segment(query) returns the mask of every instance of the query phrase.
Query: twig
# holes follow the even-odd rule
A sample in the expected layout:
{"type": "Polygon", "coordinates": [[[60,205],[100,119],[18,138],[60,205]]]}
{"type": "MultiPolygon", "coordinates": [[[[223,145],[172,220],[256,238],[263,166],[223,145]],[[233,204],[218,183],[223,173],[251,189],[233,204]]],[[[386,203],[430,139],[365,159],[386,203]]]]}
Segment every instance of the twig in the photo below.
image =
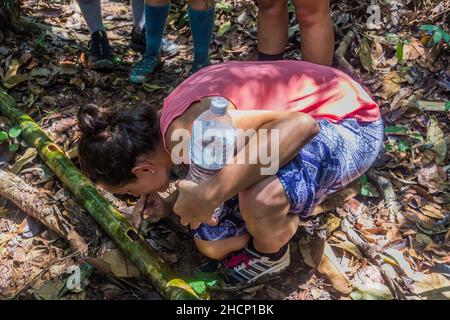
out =
{"type": "Polygon", "coordinates": [[[391,183],[390,180],[384,177],[379,174],[372,168],[366,172],[368,178],[374,182],[382,193],[387,207],[389,211],[389,218],[391,222],[396,222],[396,217],[400,210],[395,192],[391,183]]]}
{"type": "Polygon", "coordinates": [[[352,65],[345,59],[345,55],[354,39],[355,39],[355,33],[353,30],[349,30],[342,40],[335,52],[335,56],[337,64],[345,71],[351,75],[355,75],[357,73],[356,72],[352,65]]]}
{"type": "Polygon", "coordinates": [[[402,295],[401,291],[395,286],[396,280],[398,277],[395,271],[391,266],[384,262],[383,257],[380,253],[380,248],[376,245],[372,245],[363,240],[354,230],[353,227],[347,219],[343,219],[341,222],[341,229],[347,236],[350,241],[353,242],[370,261],[379,267],[381,273],[391,292],[396,298],[400,298],[402,295]]]}

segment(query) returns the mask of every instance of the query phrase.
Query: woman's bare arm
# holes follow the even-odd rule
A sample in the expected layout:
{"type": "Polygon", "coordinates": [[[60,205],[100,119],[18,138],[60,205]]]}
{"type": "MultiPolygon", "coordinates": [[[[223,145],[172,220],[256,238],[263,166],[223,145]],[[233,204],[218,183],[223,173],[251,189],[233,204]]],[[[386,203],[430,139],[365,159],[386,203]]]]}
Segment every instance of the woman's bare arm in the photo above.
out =
{"type": "Polygon", "coordinates": [[[181,218],[183,224],[192,224],[196,226],[200,222],[212,224],[217,222],[211,219],[212,210],[219,204],[268,176],[261,173],[266,164],[262,163],[258,157],[256,163],[235,164],[237,159],[249,159],[250,153],[260,149],[271,150],[271,144],[279,143],[279,167],[289,162],[299,151],[305,145],[319,132],[319,127],[316,121],[310,116],[304,113],[283,111],[265,111],[246,112],[233,111],[231,112],[237,128],[246,130],[253,129],[260,131],[266,128],[268,140],[261,141],[258,134],[252,135],[245,147],[239,150],[233,162],[227,165],[215,176],[197,185],[182,180],[178,185],[179,191],[179,197],[175,203],[174,210],[181,218]],[[270,131],[278,130],[279,134],[278,141],[272,141],[270,131]]]}

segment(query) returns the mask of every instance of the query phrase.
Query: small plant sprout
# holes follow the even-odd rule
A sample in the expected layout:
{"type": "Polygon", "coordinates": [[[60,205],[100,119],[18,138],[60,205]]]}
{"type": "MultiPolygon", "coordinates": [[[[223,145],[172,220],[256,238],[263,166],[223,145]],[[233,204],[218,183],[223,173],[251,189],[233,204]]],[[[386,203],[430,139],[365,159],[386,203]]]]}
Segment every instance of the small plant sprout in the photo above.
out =
{"type": "Polygon", "coordinates": [[[11,128],[8,132],[4,131],[0,131],[0,143],[7,141],[9,145],[9,152],[13,152],[17,151],[19,147],[18,144],[14,143],[14,139],[18,137],[21,133],[21,128],[17,126],[11,128]]]}
{"type": "Polygon", "coordinates": [[[419,29],[419,30],[424,31],[429,34],[431,35],[431,39],[429,43],[430,46],[437,45],[441,43],[441,42],[445,42],[450,45],[450,35],[445,31],[441,28],[435,25],[422,25],[419,29]]]}

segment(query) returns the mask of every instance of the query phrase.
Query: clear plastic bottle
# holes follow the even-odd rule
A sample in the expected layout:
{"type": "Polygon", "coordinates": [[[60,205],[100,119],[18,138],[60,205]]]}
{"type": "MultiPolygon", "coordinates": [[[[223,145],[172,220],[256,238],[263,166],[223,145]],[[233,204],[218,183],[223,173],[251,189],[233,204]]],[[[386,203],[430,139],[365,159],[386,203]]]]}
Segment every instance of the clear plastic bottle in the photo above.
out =
{"type": "MultiPolygon", "coordinates": [[[[211,177],[217,174],[225,165],[229,161],[234,157],[236,140],[236,130],[231,117],[227,112],[228,100],[222,97],[215,97],[211,99],[210,109],[204,112],[195,120],[193,124],[190,148],[190,168],[186,179],[198,183],[211,177]]],[[[219,219],[224,204],[222,204],[214,210],[213,217],[219,219]]]]}

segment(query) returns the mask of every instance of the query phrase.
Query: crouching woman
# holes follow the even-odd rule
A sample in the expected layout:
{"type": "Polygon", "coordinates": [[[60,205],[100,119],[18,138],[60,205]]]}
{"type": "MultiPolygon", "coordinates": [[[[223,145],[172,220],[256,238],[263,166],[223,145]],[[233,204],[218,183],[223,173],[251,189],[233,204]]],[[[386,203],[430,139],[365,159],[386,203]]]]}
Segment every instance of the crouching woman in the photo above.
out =
{"type": "MultiPolygon", "coordinates": [[[[79,114],[79,123],[82,133],[79,149],[82,168],[91,179],[113,193],[124,194],[145,195],[147,215],[164,215],[173,210],[180,218],[181,223],[189,226],[199,251],[216,262],[203,265],[203,271],[214,271],[218,268],[227,268],[226,289],[241,288],[284,271],[290,263],[288,242],[297,230],[300,219],[308,216],[326,196],[344,187],[364,173],[376,159],[383,141],[383,125],[378,107],[361,86],[345,74],[333,68],[297,61],[282,61],[268,62],[248,61],[244,62],[230,62],[206,67],[183,82],[166,98],[160,112],[150,107],[138,107],[131,111],[118,112],[90,105],[82,107],[79,114]],[[173,165],[179,161],[189,165],[189,154],[173,154],[180,141],[175,138],[177,130],[191,131],[195,119],[210,106],[211,99],[216,96],[227,98],[229,113],[237,129],[261,131],[278,130],[278,135],[268,135],[268,140],[255,133],[235,155],[236,159],[249,159],[250,153],[263,149],[271,151],[271,144],[279,143],[278,170],[271,175],[263,175],[265,165],[260,161],[249,163],[230,162],[215,176],[198,184],[184,180],[177,182],[177,190],[164,200],[156,192],[167,190],[173,165]],[[223,202],[223,209],[219,217],[213,217],[213,210],[223,202]]],[[[143,199],[137,206],[144,206],[143,199]]]]}

